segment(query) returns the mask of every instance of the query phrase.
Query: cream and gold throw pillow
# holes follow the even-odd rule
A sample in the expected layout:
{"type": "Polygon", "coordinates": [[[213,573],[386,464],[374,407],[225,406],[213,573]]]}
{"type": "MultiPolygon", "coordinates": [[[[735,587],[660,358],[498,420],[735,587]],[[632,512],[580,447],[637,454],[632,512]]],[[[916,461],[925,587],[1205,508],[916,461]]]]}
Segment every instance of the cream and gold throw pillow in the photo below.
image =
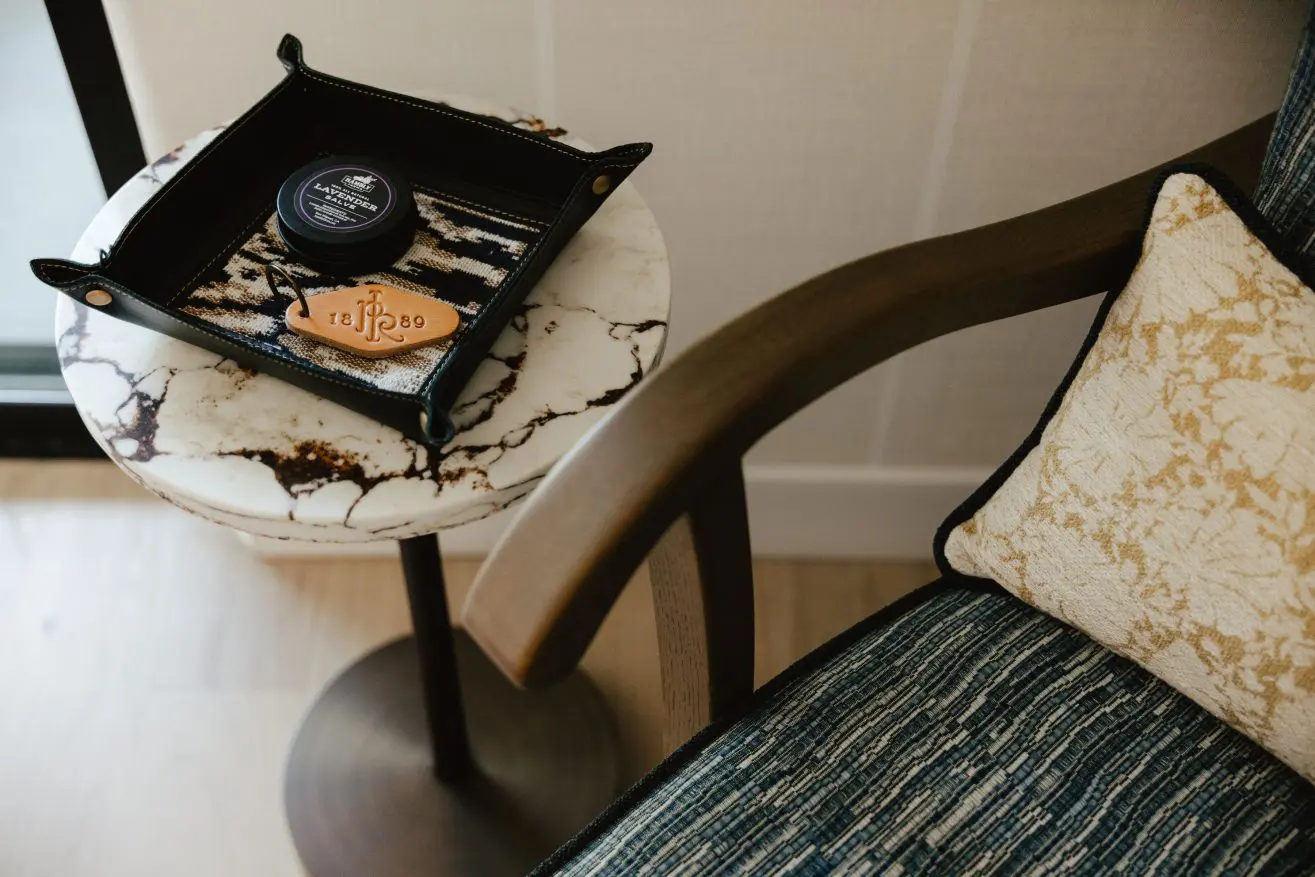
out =
{"type": "Polygon", "coordinates": [[[1308,779],[1315,780],[1315,294],[1256,234],[1276,245],[1266,225],[1230,185],[1202,168],[1167,176],[1154,203],[1139,263],[1124,290],[1108,299],[1076,365],[1029,442],[941,528],[936,549],[942,565],[964,574],[992,579],[1021,598],[1141,664],[1274,753],[1308,779]]]}

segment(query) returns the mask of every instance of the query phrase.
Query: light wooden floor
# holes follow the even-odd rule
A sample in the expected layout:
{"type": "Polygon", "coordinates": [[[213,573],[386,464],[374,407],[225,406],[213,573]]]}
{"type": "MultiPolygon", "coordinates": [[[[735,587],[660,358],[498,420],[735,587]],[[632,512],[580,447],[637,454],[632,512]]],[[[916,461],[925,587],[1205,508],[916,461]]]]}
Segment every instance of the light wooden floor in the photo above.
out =
{"type": "MultiPolygon", "coordinates": [[[[301,873],[282,818],[281,781],[284,756],[300,719],[317,692],[335,673],[374,646],[408,631],[399,564],[381,560],[261,560],[221,528],[186,515],[146,495],[107,463],[45,464],[0,462],[0,876],[9,877],[105,877],[157,875],[282,877],[301,873]]],[[[833,564],[767,561],[757,564],[758,677],[767,679],[803,653],[910,589],[935,577],[930,564],[833,564]]],[[[602,689],[617,716],[629,780],[661,758],[660,711],[650,594],[642,572],[622,598],[586,657],[584,669],[602,689]]],[[[453,602],[462,599],[478,563],[459,558],[448,567],[453,602]]]]}

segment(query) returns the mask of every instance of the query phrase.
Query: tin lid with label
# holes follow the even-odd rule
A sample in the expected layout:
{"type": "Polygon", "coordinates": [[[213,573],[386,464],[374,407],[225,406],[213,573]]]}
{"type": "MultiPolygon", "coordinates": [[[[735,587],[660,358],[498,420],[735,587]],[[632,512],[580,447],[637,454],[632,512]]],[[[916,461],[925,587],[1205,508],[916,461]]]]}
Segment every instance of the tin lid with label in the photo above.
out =
{"type": "Polygon", "coordinates": [[[279,232],[290,249],[313,267],[340,274],[368,273],[389,266],[407,250],[413,240],[416,224],[416,209],[411,185],[399,172],[378,160],[357,156],[331,156],[303,166],[287,178],[279,190],[276,204],[279,232]]]}

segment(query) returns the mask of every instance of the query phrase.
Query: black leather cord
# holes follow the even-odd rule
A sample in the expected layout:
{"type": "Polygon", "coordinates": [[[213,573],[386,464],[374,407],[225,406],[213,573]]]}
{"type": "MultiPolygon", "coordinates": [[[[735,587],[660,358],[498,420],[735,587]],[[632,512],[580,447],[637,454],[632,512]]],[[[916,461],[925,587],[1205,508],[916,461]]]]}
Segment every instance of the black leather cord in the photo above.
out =
{"type": "Polygon", "coordinates": [[[264,270],[266,280],[272,292],[277,293],[277,286],[272,272],[276,272],[284,278],[291,287],[302,306],[301,318],[309,318],[310,314],[308,301],[296,280],[280,266],[273,264],[266,264],[264,270]]]}

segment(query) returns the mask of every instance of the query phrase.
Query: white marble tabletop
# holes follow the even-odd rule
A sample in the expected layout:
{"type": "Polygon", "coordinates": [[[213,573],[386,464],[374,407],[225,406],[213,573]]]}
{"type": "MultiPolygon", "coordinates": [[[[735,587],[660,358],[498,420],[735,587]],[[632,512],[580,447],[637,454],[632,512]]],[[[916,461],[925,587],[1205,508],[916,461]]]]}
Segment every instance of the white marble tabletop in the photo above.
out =
{"type": "MultiPolygon", "coordinates": [[[[453,410],[458,435],[440,450],[430,449],[367,417],[189,344],[107,316],[61,295],[56,317],[57,343],[65,380],[85,423],[112,459],[145,488],[189,511],[246,532],[275,538],[338,542],[396,539],[428,533],[484,518],[524,498],[554,463],[657,362],[665,342],[670,295],[667,255],[655,218],[630,182],[623,183],[559,255],[475,374],[453,410]]],[[[119,190],[91,222],[72,254],[77,261],[93,262],[140,206],[215,135],[208,131],[151,165],[119,190]]],[[[440,97],[457,106],[544,130],[542,121],[468,98],[440,97]]]]}

